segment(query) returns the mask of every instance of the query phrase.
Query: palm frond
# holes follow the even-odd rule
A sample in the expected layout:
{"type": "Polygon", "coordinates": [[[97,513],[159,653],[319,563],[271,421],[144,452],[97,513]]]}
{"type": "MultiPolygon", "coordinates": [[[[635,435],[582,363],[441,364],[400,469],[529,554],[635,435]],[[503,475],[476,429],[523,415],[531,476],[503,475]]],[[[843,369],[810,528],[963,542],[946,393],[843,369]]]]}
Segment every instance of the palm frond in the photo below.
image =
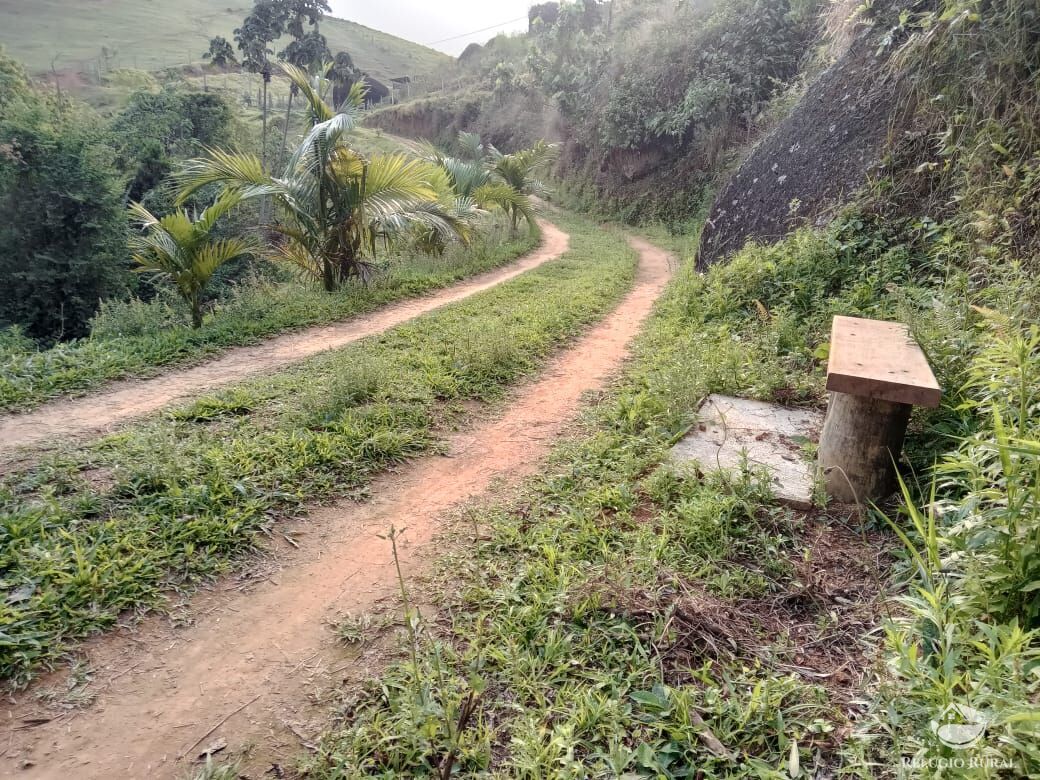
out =
{"type": "Polygon", "coordinates": [[[369,88],[366,81],[363,79],[353,83],[345,99],[337,109],[343,113],[350,113],[361,110],[364,106],[366,97],[369,91],[369,88]]]}
{"type": "Polygon", "coordinates": [[[312,127],[290,159],[286,167],[285,178],[289,178],[301,172],[316,175],[326,167],[337,149],[341,147],[345,135],[356,127],[356,118],[350,114],[340,113],[312,127]]]}
{"type": "Polygon", "coordinates": [[[491,173],[484,164],[478,161],[466,161],[448,157],[442,164],[451,179],[455,193],[462,197],[471,197],[475,190],[485,185],[490,178],[491,173]]]}
{"type": "Polygon", "coordinates": [[[158,224],[159,220],[148,209],[138,202],[131,202],[128,208],[131,217],[135,218],[141,228],[148,228],[154,225],[158,224]]]}
{"type": "Polygon", "coordinates": [[[481,207],[486,209],[499,208],[508,212],[515,212],[524,218],[527,222],[533,226],[534,220],[534,208],[529,197],[511,186],[501,182],[488,184],[476,190],[473,195],[475,202],[481,207]]]}
{"type": "Polygon", "coordinates": [[[336,113],[321,96],[320,87],[313,84],[311,76],[303,69],[288,62],[279,62],[279,66],[290,81],[298,90],[308,104],[313,124],[317,124],[331,120],[336,113]]]}
{"type": "Polygon", "coordinates": [[[418,202],[438,202],[439,194],[432,184],[438,179],[437,169],[428,162],[398,154],[374,157],[366,168],[364,197],[366,206],[374,220],[384,218],[399,210],[407,210],[418,202]]]}
{"type": "Polygon", "coordinates": [[[207,157],[187,160],[173,176],[180,188],[176,203],[181,206],[196,192],[202,188],[211,184],[223,184],[226,188],[238,191],[243,199],[273,194],[273,190],[277,189],[275,181],[265,172],[261,161],[256,155],[227,152],[220,150],[209,150],[207,157]]]}
{"type": "Polygon", "coordinates": [[[485,155],[485,148],[480,135],[475,133],[460,131],[457,136],[457,145],[463,158],[469,161],[480,161],[484,159],[485,155]]]}
{"type": "Polygon", "coordinates": [[[209,233],[215,226],[218,221],[241,203],[244,195],[238,190],[225,190],[218,197],[213,204],[203,211],[196,221],[195,228],[203,233],[209,233]]]}
{"type": "Polygon", "coordinates": [[[275,252],[276,259],[279,259],[298,269],[306,275],[318,279],[322,278],[323,262],[321,255],[315,252],[304,243],[300,241],[290,240],[276,247],[275,252]]]}
{"type": "Polygon", "coordinates": [[[442,165],[444,160],[449,156],[440,148],[428,140],[421,140],[415,143],[416,150],[416,154],[419,158],[438,165],[442,165]]]}
{"type": "Polygon", "coordinates": [[[192,257],[191,269],[192,282],[197,285],[198,289],[204,288],[214,274],[223,264],[258,251],[256,244],[246,239],[229,238],[209,242],[197,248],[192,257]]]}

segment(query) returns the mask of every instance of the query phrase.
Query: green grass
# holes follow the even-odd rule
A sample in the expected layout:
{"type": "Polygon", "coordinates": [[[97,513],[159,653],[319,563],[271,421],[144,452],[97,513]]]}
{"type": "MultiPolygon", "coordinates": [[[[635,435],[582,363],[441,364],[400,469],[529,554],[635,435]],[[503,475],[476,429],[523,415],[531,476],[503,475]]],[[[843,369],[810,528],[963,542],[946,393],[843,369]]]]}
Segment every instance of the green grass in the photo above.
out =
{"type": "Polygon", "coordinates": [[[29,409],[50,398],[90,390],[117,378],[149,376],[162,367],[194,362],[237,345],[252,344],[280,332],[344,319],[373,309],[388,302],[426,293],[477,273],[499,267],[534,247],[538,237],[526,235],[511,239],[507,229],[497,223],[480,232],[471,247],[452,247],[442,259],[411,254],[388,261],[386,272],[369,285],[351,284],[330,295],[311,285],[299,283],[274,284],[267,281],[243,285],[219,306],[200,330],[192,330],[183,317],[179,302],[162,300],[150,306],[132,303],[109,306],[111,316],[95,322],[95,337],[35,352],[22,340],[0,340],[0,410],[29,409]]]}
{"type": "MultiPolygon", "coordinates": [[[[212,37],[219,35],[233,41],[233,30],[239,26],[253,4],[245,0],[169,0],[142,2],[135,0],[105,0],[99,3],[68,3],[61,0],[0,0],[0,44],[35,73],[49,72],[57,55],[55,67],[96,75],[96,65],[103,47],[114,53],[110,66],[152,71],[194,63],[199,65],[212,37]]],[[[358,66],[385,83],[390,78],[405,75],[427,75],[452,59],[432,49],[341,19],[327,18],[320,26],[333,52],[348,51],[358,66]]]]}
{"type": "Polygon", "coordinates": [[[247,383],[102,440],[84,450],[54,457],[28,472],[7,476],[0,485],[0,570],[9,597],[0,607],[0,676],[22,682],[40,665],[58,658],[71,641],[112,625],[124,610],[160,605],[166,588],[183,588],[227,570],[232,560],[253,548],[265,530],[317,500],[362,490],[375,471],[436,445],[434,427],[447,421],[460,400],[492,401],[505,387],[537,369],[552,352],[606,312],[630,286],[636,259],[620,234],[568,217],[560,225],[572,235],[572,248],[563,257],[500,286],[352,346],[308,360],[289,371],[247,383]]]}
{"type": "MultiPolygon", "coordinates": [[[[945,388],[952,388],[944,408],[915,416],[909,456],[922,469],[958,441],[947,434],[976,425],[975,405],[988,395],[1018,399],[1014,372],[988,371],[992,342],[969,302],[993,308],[1017,323],[1030,321],[1038,294],[1018,269],[967,295],[966,276],[952,265],[934,266],[919,252],[853,216],[822,232],[802,231],[773,247],[749,247],[732,262],[700,278],[688,264],[674,281],[637,346],[635,360],[613,392],[590,412],[585,433],[560,447],[548,467],[515,502],[475,511],[456,529],[455,551],[444,558],[437,621],[407,620],[418,628],[401,639],[401,659],[365,690],[345,692],[340,725],[325,738],[308,777],[438,777],[452,755],[459,775],[507,778],[774,778],[812,776],[894,774],[899,755],[941,755],[928,724],[943,696],[1000,705],[1007,714],[989,744],[1012,761],[1016,777],[1035,771],[1036,636],[1017,627],[977,626],[984,613],[961,615],[960,630],[939,616],[930,635],[950,645],[933,664],[922,646],[920,620],[932,619],[923,595],[879,637],[884,612],[873,600],[892,574],[872,567],[879,550],[897,554],[899,545],[876,514],[861,526],[843,514],[798,513],[776,505],[754,473],[704,478],[668,465],[666,450],[694,422],[697,404],[710,391],[817,405],[823,398],[823,370],[817,354],[835,312],[911,321],[945,388]],[[849,700],[874,701],[860,731],[852,735],[849,700]],[[870,665],[867,647],[882,653],[892,675],[870,665]],[[963,382],[973,358],[984,390],[963,382]]],[[[1009,521],[1000,490],[985,501],[998,529],[1009,521]]],[[[963,494],[959,512],[970,512],[993,488],[963,494]]],[[[950,235],[931,244],[937,257],[948,257],[950,235]]],[[[1040,374],[1040,337],[1032,347],[1032,377],[1040,374]]],[[[1004,362],[1022,362],[1021,349],[1007,348],[1004,362]]],[[[1000,568],[971,576],[1007,581],[1000,568]]],[[[688,238],[656,236],[681,250],[688,238]]],[[[964,545],[946,565],[963,567],[964,545]]],[[[1019,535],[1037,532],[1021,517],[1019,535]]]]}

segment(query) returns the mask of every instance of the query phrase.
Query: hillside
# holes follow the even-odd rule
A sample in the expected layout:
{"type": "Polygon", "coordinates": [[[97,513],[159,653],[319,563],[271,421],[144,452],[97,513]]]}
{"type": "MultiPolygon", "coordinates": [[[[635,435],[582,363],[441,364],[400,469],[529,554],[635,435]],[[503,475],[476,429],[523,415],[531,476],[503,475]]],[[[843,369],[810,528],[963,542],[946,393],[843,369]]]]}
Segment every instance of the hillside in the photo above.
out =
{"type": "MultiPolygon", "coordinates": [[[[234,28],[238,27],[252,5],[246,0],[172,0],[168,2],[137,2],[133,0],[91,0],[69,4],[60,0],[36,0],[28,4],[19,0],[0,0],[0,40],[10,55],[25,63],[32,73],[49,71],[54,63],[58,70],[93,73],[105,47],[112,58],[110,66],[154,70],[201,61],[210,39],[219,34],[231,40],[234,28]]],[[[451,60],[444,54],[346,20],[327,18],[320,25],[332,51],[348,51],[360,67],[381,80],[403,75],[426,74],[451,60]]]]}

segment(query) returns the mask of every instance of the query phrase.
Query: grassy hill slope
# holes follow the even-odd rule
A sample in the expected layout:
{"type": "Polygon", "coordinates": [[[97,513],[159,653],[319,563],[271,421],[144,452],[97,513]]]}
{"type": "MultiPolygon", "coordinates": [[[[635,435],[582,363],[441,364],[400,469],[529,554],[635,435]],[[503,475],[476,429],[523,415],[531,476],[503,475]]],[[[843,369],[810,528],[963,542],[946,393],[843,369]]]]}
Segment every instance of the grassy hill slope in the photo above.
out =
{"type": "MultiPolygon", "coordinates": [[[[33,72],[48,71],[56,54],[58,70],[93,72],[104,47],[114,54],[110,67],[133,67],[149,70],[200,62],[212,36],[222,35],[232,40],[232,31],[239,26],[251,6],[250,0],[82,0],[73,4],[60,0],[0,0],[0,42],[33,72]]],[[[451,59],[431,49],[345,20],[327,18],[321,25],[332,51],[347,50],[361,67],[378,79],[428,73],[451,59]]]]}

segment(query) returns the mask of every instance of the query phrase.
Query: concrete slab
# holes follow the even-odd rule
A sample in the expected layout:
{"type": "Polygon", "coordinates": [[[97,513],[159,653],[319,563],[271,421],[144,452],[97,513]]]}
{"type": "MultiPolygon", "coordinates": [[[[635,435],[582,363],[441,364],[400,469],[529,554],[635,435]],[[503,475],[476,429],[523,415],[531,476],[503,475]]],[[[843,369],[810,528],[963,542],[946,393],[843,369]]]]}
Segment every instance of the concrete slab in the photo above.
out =
{"type": "Polygon", "coordinates": [[[672,459],[679,466],[696,462],[702,472],[709,473],[720,470],[730,471],[739,469],[745,455],[752,466],[765,468],[770,474],[774,492],[779,500],[796,508],[811,509],[814,484],[814,465],[805,455],[803,446],[806,440],[817,442],[824,415],[811,410],[791,409],[768,403],[717,395],[711,395],[700,408],[700,424],[671,450],[672,459]]]}

